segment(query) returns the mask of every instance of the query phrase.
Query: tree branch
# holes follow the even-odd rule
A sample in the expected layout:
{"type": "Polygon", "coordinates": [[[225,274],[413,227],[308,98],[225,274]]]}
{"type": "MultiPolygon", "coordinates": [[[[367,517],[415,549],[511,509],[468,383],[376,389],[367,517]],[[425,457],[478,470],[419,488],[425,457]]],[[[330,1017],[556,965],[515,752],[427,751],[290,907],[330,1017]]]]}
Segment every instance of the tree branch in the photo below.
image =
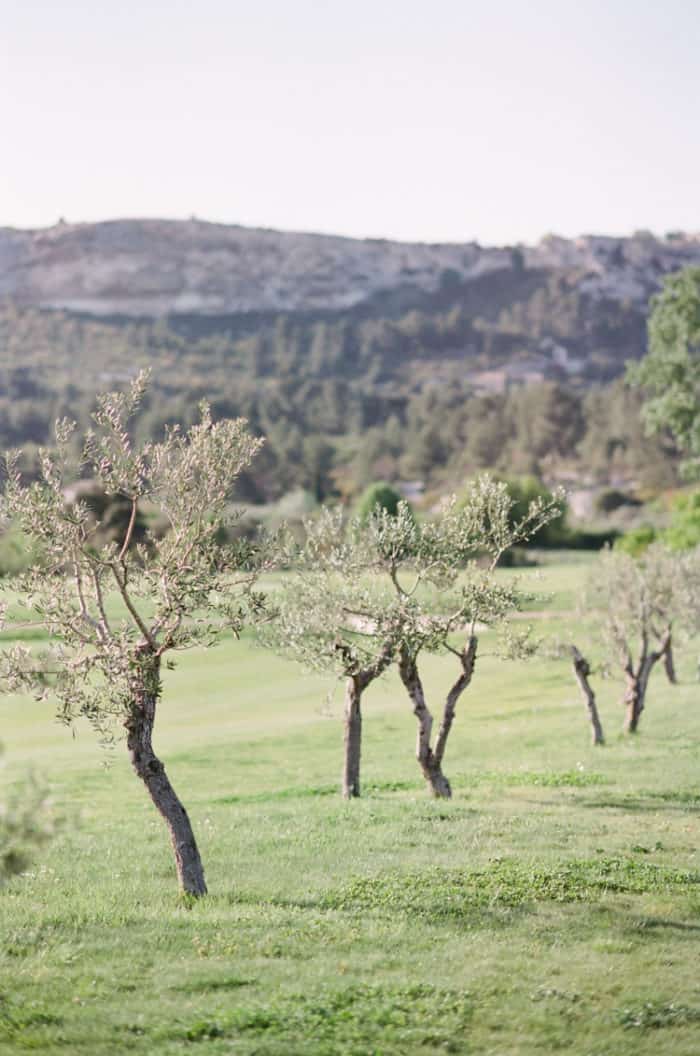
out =
{"type": "Polygon", "coordinates": [[[135,623],[147,642],[155,653],[158,647],[156,641],[144,622],[133,604],[126,588],[126,583],[122,581],[118,572],[116,561],[110,564],[122,598],[135,623]]]}
{"type": "Polygon", "coordinates": [[[118,561],[123,562],[131,542],[132,537],[135,524],[137,509],[137,499],[132,496],[131,499],[131,510],[130,519],[121,549],[118,556],[118,561]]]}
{"type": "Polygon", "coordinates": [[[470,683],[474,672],[478,642],[477,636],[470,634],[466,645],[460,656],[462,672],[447,694],[445,706],[433,754],[437,765],[441,765],[445,750],[448,737],[454,718],[457,702],[470,683]]]}

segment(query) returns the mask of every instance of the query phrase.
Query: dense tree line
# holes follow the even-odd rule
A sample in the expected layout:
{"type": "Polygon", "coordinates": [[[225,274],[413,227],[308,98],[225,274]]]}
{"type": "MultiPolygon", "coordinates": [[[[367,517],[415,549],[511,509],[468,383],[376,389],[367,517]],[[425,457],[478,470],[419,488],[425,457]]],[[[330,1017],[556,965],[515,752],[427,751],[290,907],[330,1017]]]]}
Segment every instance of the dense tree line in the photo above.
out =
{"type": "Polygon", "coordinates": [[[156,321],[103,320],[6,306],[0,309],[0,447],[30,447],[50,442],[50,423],[66,414],[87,427],[99,390],[124,383],[144,367],[152,367],[154,382],[139,414],[138,438],[161,438],[166,421],[190,426],[201,398],[209,400],[214,418],[246,416],[253,434],[266,436],[266,446],[254,467],[243,475],[239,489],[246,502],[273,501],[294,488],[309,490],[318,500],[355,494],[374,479],[421,479],[429,490],[458,487],[464,477],[486,466],[511,474],[532,473],[541,476],[571,467],[590,470],[603,480],[612,475],[633,475],[652,488],[674,480],[673,451],[664,436],[647,439],[639,422],[640,397],[609,376],[622,367],[591,352],[584,373],[571,379],[553,365],[548,379],[498,392],[477,392],[473,373],[527,357],[542,338],[565,340],[569,348],[582,352],[582,332],[592,348],[627,348],[637,335],[637,323],[619,308],[607,319],[604,306],[593,317],[579,293],[550,276],[544,284],[530,277],[519,302],[503,297],[479,306],[471,292],[444,293],[436,303],[393,315],[160,320],[156,321]]]}

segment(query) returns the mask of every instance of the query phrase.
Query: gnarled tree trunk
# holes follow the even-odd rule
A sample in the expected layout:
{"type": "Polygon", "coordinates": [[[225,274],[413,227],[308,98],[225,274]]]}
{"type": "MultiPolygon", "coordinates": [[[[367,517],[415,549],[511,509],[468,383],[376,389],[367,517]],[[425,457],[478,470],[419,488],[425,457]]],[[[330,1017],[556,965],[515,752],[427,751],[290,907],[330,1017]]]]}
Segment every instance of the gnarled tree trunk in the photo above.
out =
{"type": "Polygon", "coordinates": [[[629,661],[625,669],[627,684],[623,700],[625,707],[625,723],[624,728],[626,733],[636,733],[644,706],[649,679],[654,666],[665,654],[667,644],[670,640],[670,630],[662,637],[659,649],[648,652],[646,642],[636,670],[629,661]]]}
{"type": "Polygon", "coordinates": [[[457,701],[471,680],[476,659],[477,637],[471,635],[465,648],[460,655],[462,674],[448,693],[434,750],[432,746],[432,734],[433,718],[428,708],[415,657],[407,650],[401,650],[399,665],[400,676],[413,704],[413,710],[418,722],[416,756],[431,793],[435,798],[452,798],[450,782],[441,770],[448,737],[453,723],[457,701]]]}
{"type": "Polygon", "coordinates": [[[145,785],[157,809],[165,821],[170,835],[175,857],[178,880],[181,891],[196,897],[204,895],[207,891],[202,863],[192,828],[186,811],[168,778],[164,766],[153,751],[152,738],[157,702],[160,695],[160,658],[144,648],[135,659],[130,712],[125,722],[128,749],[133,769],[145,785]]]}
{"type": "Polygon", "coordinates": [[[592,730],[592,745],[604,745],[603,729],[599,716],[594,692],[588,680],[590,673],[590,666],[576,646],[572,645],[571,649],[575,676],[584,697],[592,730]]]}

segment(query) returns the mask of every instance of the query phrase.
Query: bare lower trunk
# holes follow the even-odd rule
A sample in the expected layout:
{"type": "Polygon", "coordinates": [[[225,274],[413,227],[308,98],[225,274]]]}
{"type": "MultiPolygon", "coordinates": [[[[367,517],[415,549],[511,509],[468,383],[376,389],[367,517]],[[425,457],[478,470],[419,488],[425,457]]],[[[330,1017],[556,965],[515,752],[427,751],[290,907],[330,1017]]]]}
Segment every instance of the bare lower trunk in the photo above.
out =
{"type": "Polygon", "coordinates": [[[134,770],[144,783],[157,809],[167,824],[175,857],[178,880],[181,891],[196,897],[204,895],[207,891],[202,864],[193,831],[186,811],[169,780],[163,764],[156,756],[151,743],[157,702],[160,694],[159,657],[141,655],[138,659],[130,714],[125,724],[127,732],[127,745],[134,770]]]}
{"type": "Polygon", "coordinates": [[[623,700],[625,707],[625,718],[624,729],[626,733],[636,733],[643,706],[643,702],[640,697],[639,681],[637,677],[628,675],[626,688],[623,700]]]}
{"type": "Polygon", "coordinates": [[[674,685],[678,684],[675,668],[672,642],[670,632],[663,655],[664,666],[668,681],[674,685]]]}
{"type": "Polygon", "coordinates": [[[435,756],[439,764],[442,764],[448,737],[452,727],[457,703],[461,695],[471,682],[475,666],[478,641],[476,635],[470,635],[466,646],[460,655],[460,660],[462,667],[462,672],[448,693],[435,747],[435,756]]]}
{"type": "Polygon", "coordinates": [[[430,791],[435,798],[451,798],[451,789],[449,782],[442,772],[440,764],[435,758],[431,746],[431,739],[433,719],[425,701],[425,696],[414,658],[405,651],[401,654],[399,666],[400,676],[413,704],[413,710],[418,723],[416,747],[416,757],[430,791]]]}
{"type": "Polygon", "coordinates": [[[406,651],[402,651],[399,664],[400,676],[411,700],[418,725],[416,748],[416,756],[431,794],[437,798],[452,798],[450,782],[441,770],[448,737],[453,723],[457,701],[471,680],[476,657],[477,639],[471,634],[466,648],[460,655],[462,673],[447,695],[445,706],[434,750],[431,744],[433,718],[427,706],[415,658],[406,651]]]}
{"type": "Polygon", "coordinates": [[[584,697],[592,730],[592,742],[594,746],[604,744],[604,738],[602,726],[599,716],[594,692],[588,680],[590,673],[590,667],[587,661],[575,646],[571,646],[575,676],[584,697]]]}
{"type": "Polygon", "coordinates": [[[625,707],[625,723],[624,728],[626,733],[636,733],[644,707],[649,678],[654,664],[663,656],[663,649],[655,652],[650,653],[640,661],[637,671],[627,671],[627,685],[623,700],[625,707]]]}
{"type": "Polygon", "coordinates": [[[353,652],[342,642],[337,642],[336,649],[348,664],[345,668],[346,682],[344,717],[344,762],[342,784],[342,794],[345,799],[359,798],[360,794],[360,772],[362,725],[361,700],[364,690],[386,670],[394,656],[394,643],[390,640],[385,642],[373,662],[366,667],[357,669],[353,652]]]}
{"type": "Polygon", "coordinates": [[[357,676],[349,676],[346,681],[344,723],[344,762],[342,792],[343,798],[348,799],[360,797],[360,772],[362,721],[361,707],[362,685],[357,676]]]}

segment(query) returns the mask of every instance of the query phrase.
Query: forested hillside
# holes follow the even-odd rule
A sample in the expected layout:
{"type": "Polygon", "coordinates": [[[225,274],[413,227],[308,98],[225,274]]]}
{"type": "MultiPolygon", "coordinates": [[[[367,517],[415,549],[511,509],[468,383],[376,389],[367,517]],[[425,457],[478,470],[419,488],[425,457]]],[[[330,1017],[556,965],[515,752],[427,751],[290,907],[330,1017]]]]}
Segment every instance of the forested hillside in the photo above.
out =
{"type": "Polygon", "coordinates": [[[215,415],[246,415],[254,431],[267,437],[265,452],[244,485],[247,501],[270,501],[295,488],[306,488],[319,497],[351,495],[371,480],[422,481],[429,491],[453,487],[482,466],[553,478],[634,479],[643,487],[660,487],[674,480],[673,452],[663,440],[646,441],[638,423],[638,401],[619,381],[626,360],[644,352],[647,302],[665,273],[700,258],[700,238],[677,234],[658,239],[642,232],[629,239],[545,239],[538,247],[419,246],[256,231],[190,222],[133,221],[95,225],[61,225],[44,232],[0,231],[0,445],[45,444],[54,418],[65,413],[87,422],[96,391],[124,382],[144,365],[152,367],[155,381],[139,422],[143,433],[157,435],[166,420],[191,421],[199,398],[211,399],[215,415]]]}

